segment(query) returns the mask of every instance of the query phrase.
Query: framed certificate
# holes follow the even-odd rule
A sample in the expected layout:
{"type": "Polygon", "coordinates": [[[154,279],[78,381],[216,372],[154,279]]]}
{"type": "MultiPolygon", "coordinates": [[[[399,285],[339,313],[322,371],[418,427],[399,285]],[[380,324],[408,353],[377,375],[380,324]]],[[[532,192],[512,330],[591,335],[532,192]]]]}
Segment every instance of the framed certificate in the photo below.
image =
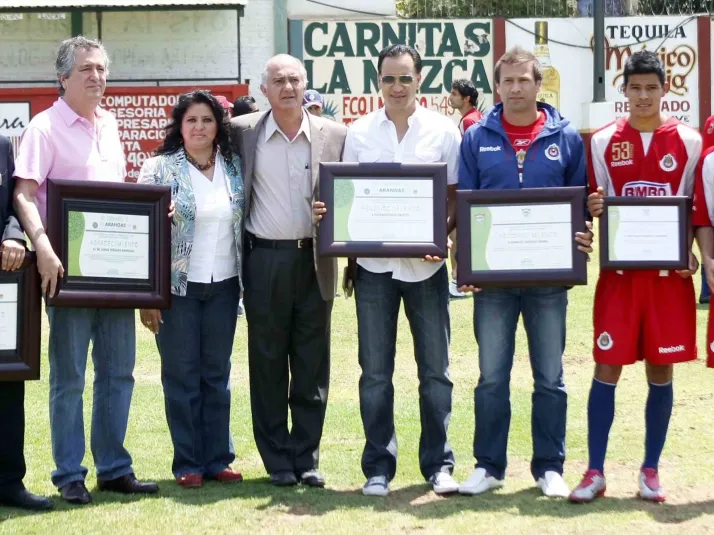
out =
{"type": "Polygon", "coordinates": [[[321,201],[327,205],[327,211],[318,228],[318,253],[324,256],[398,257],[447,256],[446,216],[447,198],[446,163],[414,164],[386,163],[320,163],[319,185],[321,201]]]}
{"type": "Polygon", "coordinates": [[[587,284],[586,255],[578,250],[574,233],[586,231],[584,214],[586,191],[584,187],[565,187],[510,190],[465,190],[457,192],[457,285],[472,285],[478,287],[504,287],[546,285],[551,286],[561,285],[566,286],[587,284]]]}
{"type": "Polygon", "coordinates": [[[58,281],[58,287],[53,298],[47,299],[50,306],[117,308],[168,308],[170,304],[170,221],[168,214],[171,197],[170,186],[144,185],[125,183],[48,179],[48,209],[47,226],[49,239],[65,270],[64,277],[58,281]]]}
{"type": "Polygon", "coordinates": [[[0,381],[13,381],[36,380],[40,377],[41,294],[39,273],[37,269],[35,253],[27,252],[21,268],[14,271],[0,271],[0,381]]]}
{"type": "Polygon", "coordinates": [[[615,270],[640,269],[667,270],[681,270],[688,269],[690,248],[688,240],[688,232],[691,216],[691,200],[686,196],[668,196],[666,197],[604,197],[604,211],[600,219],[600,261],[602,269],[615,270]]]}

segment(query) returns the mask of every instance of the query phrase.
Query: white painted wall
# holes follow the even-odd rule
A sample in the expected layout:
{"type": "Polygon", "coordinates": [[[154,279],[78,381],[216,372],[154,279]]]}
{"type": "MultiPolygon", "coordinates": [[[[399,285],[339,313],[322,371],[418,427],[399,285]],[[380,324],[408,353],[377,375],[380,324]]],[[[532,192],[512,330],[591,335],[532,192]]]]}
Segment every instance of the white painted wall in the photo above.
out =
{"type": "MultiPolygon", "coordinates": [[[[288,0],[288,16],[293,19],[308,18],[338,18],[344,20],[360,18],[361,19],[377,16],[396,16],[395,0],[318,0],[319,3],[311,0],[288,0]],[[327,4],[340,7],[327,7],[322,4],[327,4]]],[[[251,4],[255,0],[250,0],[251,4]]]]}
{"type": "Polygon", "coordinates": [[[248,4],[244,9],[244,16],[240,19],[241,41],[241,82],[250,79],[250,93],[256,100],[261,109],[266,109],[268,105],[260,90],[260,79],[263,68],[268,59],[275,54],[275,38],[273,0],[249,0],[248,4]]]}

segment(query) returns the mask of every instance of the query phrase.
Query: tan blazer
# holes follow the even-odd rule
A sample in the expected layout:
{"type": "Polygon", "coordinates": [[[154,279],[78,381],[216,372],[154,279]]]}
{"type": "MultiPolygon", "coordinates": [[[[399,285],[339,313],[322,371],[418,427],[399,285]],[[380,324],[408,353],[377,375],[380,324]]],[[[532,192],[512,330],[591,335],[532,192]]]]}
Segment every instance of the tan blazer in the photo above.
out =
{"type": "MultiPolygon", "coordinates": [[[[341,161],[347,130],[343,124],[307,114],[310,126],[311,146],[312,197],[314,201],[319,199],[319,162],[334,162],[341,161]]],[[[233,149],[240,155],[243,168],[245,202],[244,221],[250,215],[252,196],[252,184],[254,176],[255,156],[259,132],[270,112],[257,112],[231,119],[231,129],[233,149]]],[[[314,262],[322,298],[327,301],[333,300],[337,289],[337,259],[327,257],[319,257],[317,253],[317,228],[314,224],[312,232],[314,243],[314,262]]]]}

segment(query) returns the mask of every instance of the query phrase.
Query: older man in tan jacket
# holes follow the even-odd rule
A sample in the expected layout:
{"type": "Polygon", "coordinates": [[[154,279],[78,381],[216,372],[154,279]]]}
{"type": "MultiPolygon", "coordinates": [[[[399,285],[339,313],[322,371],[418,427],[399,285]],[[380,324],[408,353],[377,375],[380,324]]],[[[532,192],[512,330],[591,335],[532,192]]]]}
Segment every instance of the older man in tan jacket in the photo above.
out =
{"type": "Polygon", "coordinates": [[[268,60],[262,76],[261,89],[271,105],[271,111],[237,117],[232,120],[233,147],[242,156],[245,185],[245,223],[244,301],[248,323],[251,400],[254,434],[257,446],[273,484],[280,486],[294,485],[299,481],[305,485],[323,487],[325,482],[318,470],[319,447],[327,402],[330,359],[330,317],[337,284],[337,264],[335,258],[318,258],[315,246],[316,228],[312,220],[312,202],[318,198],[319,163],[340,161],[347,130],[345,126],[307,113],[302,106],[307,76],[301,62],[290,55],[278,55],[268,60]],[[288,430],[288,406],[291,412],[292,428],[288,430]]]}

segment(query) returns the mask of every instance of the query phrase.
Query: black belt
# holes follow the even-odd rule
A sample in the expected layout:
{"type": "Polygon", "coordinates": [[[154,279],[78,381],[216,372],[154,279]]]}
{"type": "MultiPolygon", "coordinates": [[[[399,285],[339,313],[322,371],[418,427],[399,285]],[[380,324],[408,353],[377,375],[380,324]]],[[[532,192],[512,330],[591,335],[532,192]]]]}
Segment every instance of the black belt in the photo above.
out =
{"type": "Polygon", "coordinates": [[[248,233],[248,239],[252,247],[256,247],[278,249],[313,249],[313,238],[306,238],[294,240],[275,240],[259,238],[248,233]]]}

